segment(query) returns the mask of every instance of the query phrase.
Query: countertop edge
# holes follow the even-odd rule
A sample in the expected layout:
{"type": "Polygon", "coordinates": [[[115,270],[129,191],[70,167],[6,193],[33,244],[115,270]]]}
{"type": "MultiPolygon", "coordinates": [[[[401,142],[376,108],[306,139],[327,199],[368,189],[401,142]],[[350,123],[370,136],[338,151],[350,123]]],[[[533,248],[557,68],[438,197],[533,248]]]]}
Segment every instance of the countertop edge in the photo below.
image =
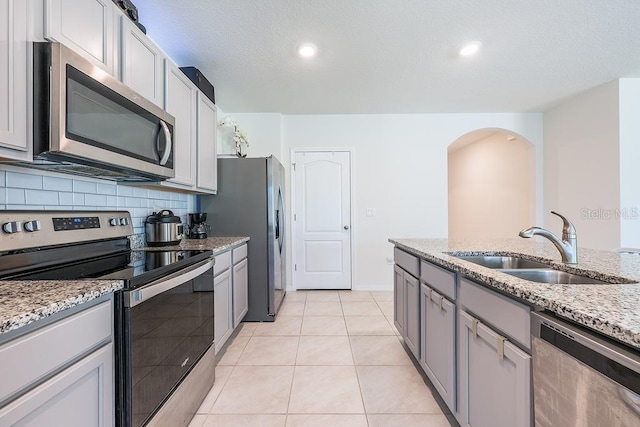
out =
{"type": "Polygon", "coordinates": [[[214,255],[240,245],[249,241],[251,237],[243,236],[232,236],[230,237],[209,237],[205,239],[183,239],[179,245],[165,246],[152,246],[138,247],[132,250],[139,251],[145,250],[148,251],[184,250],[212,250],[214,255]]]}
{"type": "MultiPolygon", "coordinates": [[[[113,293],[123,288],[123,281],[103,281],[87,283],[88,282],[78,282],[91,288],[81,293],[68,296],[46,305],[31,309],[23,314],[5,319],[0,322],[0,335],[23,327],[56,314],[88,302],[110,293],[113,293]]],[[[30,286],[38,286],[38,281],[28,282],[30,286]]],[[[56,281],[42,281],[42,283],[50,284],[56,281]]],[[[76,281],[62,281],[66,283],[76,283],[76,281]]]]}
{"type": "MultiPolygon", "coordinates": [[[[559,293],[565,299],[566,290],[572,289],[576,292],[592,292],[598,288],[605,289],[638,287],[635,291],[640,301],[640,284],[590,285],[557,285],[539,284],[533,285],[528,281],[511,276],[503,278],[498,276],[496,271],[455,258],[446,252],[500,253],[502,255],[512,255],[523,256],[522,252],[506,250],[496,250],[460,251],[452,250],[446,251],[426,252],[399,239],[390,238],[388,241],[401,249],[444,268],[455,271],[472,280],[480,282],[487,287],[516,298],[529,304],[549,310],[562,317],[640,350],[640,329],[625,325],[623,321],[618,321],[614,319],[627,320],[628,316],[610,309],[608,314],[615,320],[609,320],[594,313],[591,307],[579,307],[580,301],[576,298],[574,303],[570,298],[565,303],[558,298],[559,293]]],[[[613,277],[608,274],[594,274],[594,270],[585,270],[578,267],[572,268],[595,278],[613,277]]],[[[535,260],[543,260],[549,262],[547,258],[524,253],[525,257],[535,260]]],[[[561,262],[551,260],[553,268],[567,269],[561,262]]],[[[634,320],[635,324],[640,321],[640,312],[634,320]]],[[[607,301],[603,299],[600,305],[606,305],[607,301]]],[[[410,239],[427,241],[432,239],[410,239]]]]}

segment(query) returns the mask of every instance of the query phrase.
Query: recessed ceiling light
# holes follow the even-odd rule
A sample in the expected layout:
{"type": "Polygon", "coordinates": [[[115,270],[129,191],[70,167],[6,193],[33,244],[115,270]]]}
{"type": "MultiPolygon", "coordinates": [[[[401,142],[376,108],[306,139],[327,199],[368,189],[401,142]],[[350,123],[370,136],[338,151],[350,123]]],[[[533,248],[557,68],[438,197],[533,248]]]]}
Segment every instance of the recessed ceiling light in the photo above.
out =
{"type": "Polygon", "coordinates": [[[302,43],[298,48],[298,53],[301,57],[305,58],[309,58],[314,57],[317,53],[317,46],[311,43],[302,43]]]}
{"type": "Polygon", "coordinates": [[[459,54],[462,56],[469,56],[473,55],[478,52],[479,49],[481,45],[482,44],[478,41],[474,41],[465,45],[459,50],[459,54]]]}

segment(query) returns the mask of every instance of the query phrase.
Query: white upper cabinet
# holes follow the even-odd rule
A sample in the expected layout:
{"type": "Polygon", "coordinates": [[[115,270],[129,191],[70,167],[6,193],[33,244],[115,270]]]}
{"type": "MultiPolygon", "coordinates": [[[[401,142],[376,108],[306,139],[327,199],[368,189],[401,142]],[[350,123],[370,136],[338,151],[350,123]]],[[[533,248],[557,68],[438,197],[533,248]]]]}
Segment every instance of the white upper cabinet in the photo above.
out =
{"type": "Polygon", "coordinates": [[[202,192],[215,193],[217,189],[217,157],[216,153],[217,149],[216,137],[217,121],[217,113],[216,106],[202,93],[198,91],[197,150],[197,189],[202,192]]]}
{"type": "Polygon", "coordinates": [[[29,127],[31,120],[29,112],[28,82],[27,77],[29,73],[28,26],[28,2],[21,0],[0,0],[0,93],[3,93],[0,97],[0,158],[20,160],[29,160],[31,155],[30,149],[31,145],[29,127]]]}
{"type": "Polygon", "coordinates": [[[192,83],[172,61],[165,59],[165,110],[175,118],[174,139],[174,157],[175,177],[167,182],[183,186],[192,187],[196,185],[196,96],[197,90],[192,83]]]}
{"type": "Polygon", "coordinates": [[[158,46],[153,43],[146,35],[139,30],[133,22],[124,15],[120,15],[121,25],[121,81],[158,106],[163,107],[164,102],[163,79],[164,55],[158,46]]]}
{"type": "Polygon", "coordinates": [[[62,43],[90,60],[97,65],[111,74],[115,76],[114,53],[114,45],[115,33],[114,16],[115,4],[110,0],[45,0],[44,35],[46,39],[62,43]]]}

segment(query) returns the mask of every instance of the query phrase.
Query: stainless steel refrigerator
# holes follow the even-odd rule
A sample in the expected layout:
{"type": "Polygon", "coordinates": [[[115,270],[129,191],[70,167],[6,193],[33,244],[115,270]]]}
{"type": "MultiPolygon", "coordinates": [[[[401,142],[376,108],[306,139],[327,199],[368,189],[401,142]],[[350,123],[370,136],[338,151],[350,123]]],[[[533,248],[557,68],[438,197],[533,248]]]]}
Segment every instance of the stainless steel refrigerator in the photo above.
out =
{"type": "Polygon", "coordinates": [[[248,248],[249,300],[248,312],[245,317],[244,321],[274,321],[285,294],[286,281],[285,230],[286,228],[284,194],[284,166],[273,156],[265,158],[218,158],[218,187],[217,194],[212,196],[202,196],[200,200],[201,211],[207,213],[213,236],[249,236],[248,248]]]}

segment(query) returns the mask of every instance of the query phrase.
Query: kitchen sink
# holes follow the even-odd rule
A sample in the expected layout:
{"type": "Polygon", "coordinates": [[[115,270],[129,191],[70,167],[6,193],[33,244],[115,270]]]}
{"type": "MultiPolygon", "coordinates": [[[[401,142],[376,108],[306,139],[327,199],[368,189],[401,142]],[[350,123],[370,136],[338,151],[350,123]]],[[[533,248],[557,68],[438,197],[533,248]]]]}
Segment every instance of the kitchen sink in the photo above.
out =
{"type": "Polygon", "coordinates": [[[460,259],[493,269],[533,269],[550,268],[550,265],[544,263],[518,257],[508,256],[487,255],[485,256],[459,256],[453,255],[460,259]]]}
{"type": "Polygon", "coordinates": [[[570,273],[551,269],[521,269],[519,270],[502,270],[503,273],[507,274],[526,280],[540,283],[555,284],[611,284],[612,282],[603,281],[585,276],[570,273]]]}

